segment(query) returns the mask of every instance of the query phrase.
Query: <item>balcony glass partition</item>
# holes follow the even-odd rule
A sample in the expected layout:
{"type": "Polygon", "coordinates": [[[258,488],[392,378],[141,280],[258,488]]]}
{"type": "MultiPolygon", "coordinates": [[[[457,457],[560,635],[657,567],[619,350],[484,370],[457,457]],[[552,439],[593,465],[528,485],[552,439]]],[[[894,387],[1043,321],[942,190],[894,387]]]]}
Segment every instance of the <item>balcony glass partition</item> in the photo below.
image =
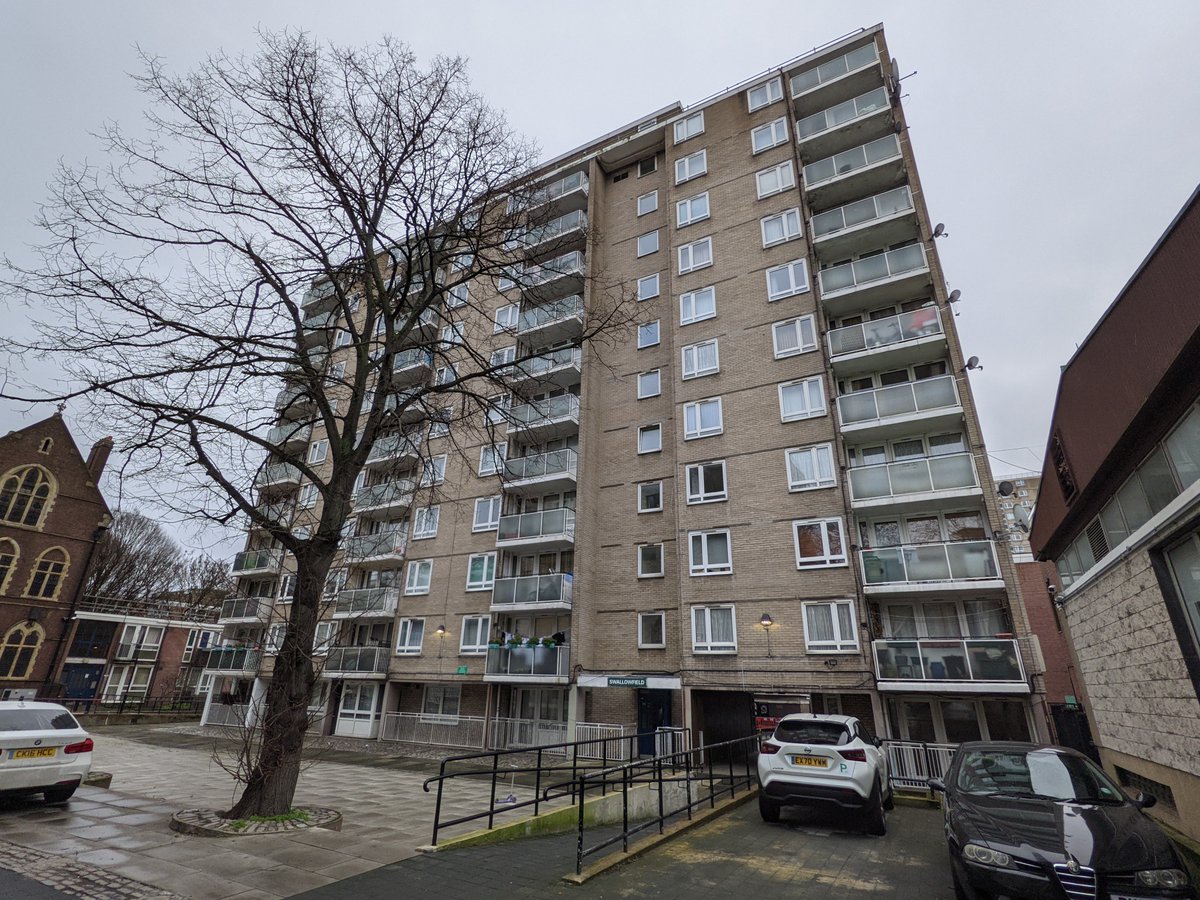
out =
{"type": "Polygon", "coordinates": [[[229,671],[253,671],[257,670],[261,655],[259,651],[248,648],[218,647],[210,650],[207,668],[214,670],[229,671]]]}
{"type": "Polygon", "coordinates": [[[878,640],[873,642],[878,676],[882,680],[936,681],[1024,682],[1025,678],[1017,642],[1010,639],[949,639],[935,638],[915,640],[878,640]]]}
{"type": "Polygon", "coordinates": [[[539,646],[531,647],[493,647],[488,649],[485,671],[487,675],[565,677],[569,674],[569,646],[563,645],[552,647],[539,646]]]}
{"type": "Polygon", "coordinates": [[[492,602],[492,606],[519,605],[570,605],[573,598],[573,574],[553,574],[497,579],[494,584],[492,602]]]}
{"type": "Polygon", "coordinates": [[[878,56],[875,43],[870,43],[794,76],[790,83],[793,98],[849,73],[877,62],[878,56]]]}
{"type": "Polygon", "coordinates": [[[881,420],[916,413],[956,407],[959,403],[953,376],[946,375],[928,379],[846,394],[838,397],[839,416],[843,426],[881,420]]]}
{"type": "Polygon", "coordinates": [[[525,377],[537,377],[559,369],[572,366],[576,368],[580,367],[582,355],[580,348],[562,348],[527,359],[516,366],[518,376],[525,377]]]}
{"type": "Polygon", "coordinates": [[[389,658],[389,647],[333,647],[327,652],[324,672],[329,673],[373,674],[386,672],[389,658]]]}
{"type": "Polygon", "coordinates": [[[269,570],[278,569],[282,562],[283,550],[278,548],[251,550],[239,552],[235,556],[232,568],[234,574],[249,571],[269,570]]]}
{"type": "Polygon", "coordinates": [[[417,486],[416,481],[412,479],[401,479],[364,488],[356,494],[353,501],[355,509],[366,509],[384,506],[403,505],[410,503],[417,486]]]}
{"type": "Polygon", "coordinates": [[[558,537],[573,538],[575,521],[574,510],[560,508],[500,517],[497,542],[514,541],[547,537],[558,537]]]}
{"type": "Polygon", "coordinates": [[[343,545],[343,551],[348,558],[355,559],[363,559],[386,556],[403,556],[406,551],[408,532],[400,531],[353,536],[346,539],[343,545]]]}
{"type": "Polygon", "coordinates": [[[909,460],[884,464],[851,468],[849,472],[852,499],[856,501],[893,497],[947,490],[979,488],[972,455],[967,453],[944,456],[909,460]]]}
{"type": "Polygon", "coordinates": [[[520,458],[506,460],[504,464],[504,479],[510,481],[515,481],[561,475],[575,476],[577,465],[577,451],[570,449],[562,449],[520,458]]]}
{"type": "Polygon", "coordinates": [[[397,371],[418,367],[431,367],[433,363],[433,353],[419,347],[397,353],[394,358],[393,371],[397,371]]]}
{"type": "Polygon", "coordinates": [[[822,293],[827,294],[847,289],[860,287],[877,281],[926,269],[927,265],[923,245],[912,244],[894,250],[861,258],[850,262],[820,270],[819,277],[822,293]]]}
{"type": "Polygon", "coordinates": [[[820,238],[850,228],[901,213],[913,211],[911,194],[907,185],[902,187],[853,202],[819,214],[812,218],[811,225],[814,236],[820,238]]]}
{"type": "Polygon", "coordinates": [[[905,545],[859,550],[864,580],[868,586],[883,585],[900,585],[933,582],[994,580],[1000,578],[994,542],[985,540],[905,545]]]}
{"type": "Polygon", "coordinates": [[[882,87],[799,120],[796,127],[799,138],[802,140],[888,107],[889,103],[886,90],[882,87]]]}
{"type": "Polygon", "coordinates": [[[803,172],[805,183],[810,188],[823,182],[842,176],[883,161],[899,158],[901,152],[898,138],[894,133],[868,143],[816,161],[804,167],[803,172]]]}
{"type": "Polygon", "coordinates": [[[399,589],[395,587],[376,587],[341,591],[338,596],[334,614],[340,616],[350,616],[374,614],[388,614],[394,612],[398,603],[399,589]]]}
{"type": "Polygon", "coordinates": [[[517,332],[521,334],[536,330],[550,324],[565,321],[573,318],[582,319],[584,311],[583,297],[579,295],[573,295],[541,306],[535,306],[522,311],[519,318],[517,332]]]}
{"type": "Polygon", "coordinates": [[[223,601],[220,615],[220,619],[224,620],[233,619],[258,619],[263,617],[267,611],[269,605],[260,598],[236,598],[223,601]]]}
{"type": "Polygon", "coordinates": [[[580,406],[579,397],[571,394],[566,394],[511,407],[508,411],[507,416],[510,425],[536,426],[545,422],[565,418],[573,418],[578,421],[580,406]]]}
{"type": "Polygon", "coordinates": [[[897,315],[868,321],[831,330],[828,335],[830,353],[832,357],[887,347],[944,333],[938,309],[931,305],[897,315]]]}

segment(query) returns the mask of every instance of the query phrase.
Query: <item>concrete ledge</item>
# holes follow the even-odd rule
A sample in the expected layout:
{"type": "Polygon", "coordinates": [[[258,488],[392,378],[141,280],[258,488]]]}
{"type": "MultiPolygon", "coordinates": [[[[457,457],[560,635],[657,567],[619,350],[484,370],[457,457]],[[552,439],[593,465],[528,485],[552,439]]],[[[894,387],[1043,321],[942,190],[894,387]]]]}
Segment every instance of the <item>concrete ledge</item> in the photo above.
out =
{"type": "Polygon", "coordinates": [[[337,811],[329,808],[311,807],[295,807],[295,811],[302,811],[309,816],[304,820],[272,821],[258,822],[225,818],[217,810],[203,809],[192,809],[182,810],[172,815],[169,825],[170,829],[181,833],[209,837],[229,837],[284,833],[313,828],[322,828],[339,832],[342,827],[342,815],[337,811]]]}
{"type": "Polygon", "coordinates": [[[941,809],[941,803],[938,795],[912,792],[903,792],[897,791],[893,794],[895,805],[918,808],[926,808],[941,809]]]}
{"type": "Polygon", "coordinates": [[[106,789],[110,788],[112,780],[112,774],[92,770],[82,781],[82,785],[106,789]]]}

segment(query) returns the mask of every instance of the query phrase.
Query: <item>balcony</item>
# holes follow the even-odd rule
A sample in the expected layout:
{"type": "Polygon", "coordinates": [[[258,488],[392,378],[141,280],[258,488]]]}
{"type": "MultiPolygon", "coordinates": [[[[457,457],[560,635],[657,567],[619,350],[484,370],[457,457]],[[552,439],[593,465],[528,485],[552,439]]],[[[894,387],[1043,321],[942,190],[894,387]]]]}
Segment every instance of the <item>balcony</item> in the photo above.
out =
{"type": "Polygon", "coordinates": [[[586,272],[585,258],[582,251],[573,251],[549,260],[540,265],[525,266],[516,277],[524,297],[528,300],[536,302],[582,293],[586,272]]]}
{"type": "Polygon", "coordinates": [[[336,299],[335,284],[331,281],[326,279],[313,283],[304,294],[301,303],[303,309],[309,310],[332,303],[336,299]]]}
{"type": "Polygon", "coordinates": [[[505,461],[502,472],[502,480],[507,491],[519,493],[524,489],[536,489],[537,492],[575,490],[578,454],[573,449],[562,449],[520,458],[509,459],[505,461]]]}
{"type": "Polygon", "coordinates": [[[399,587],[376,587],[340,591],[333,614],[333,619],[358,618],[390,618],[397,609],[399,594],[399,587]]]}
{"type": "Polygon", "coordinates": [[[484,681],[567,683],[570,670],[570,646],[562,645],[553,647],[538,646],[532,647],[490,647],[487,652],[484,681]]]}
{"type": "Polygon", "coordinates": [[[915,243],[897,249],[862,257],[851,262],[822,269],[818,273],[823,305],[830,316],[839,317],[864,309],[910,298],[930,284],[930,271],[923,244],[915,243]]]}
{"type": "Polygon", "coordinates": [[[973,457],[969,452],[851,468],[848,472],[852,505],[855,510],[885,507],[896,512],[918,508],[942,508],[946,505],[961,505],[962,498],[982,496],[973,457]]]}
{"type": "Polygon", "coordinates": [[[353,496],[353,509],[356,514],[371,512],[379,514],[393,513],[409,508],[412,504],[417,487],[417,482],[409,477],[362,488],[353,496]]]}
{"type": "Polygon", "coordinates": [[[339,317],[336,311],[317,313],[306,316],[302,322],[305,344],[310,345],[327,343],[339,317]]]}
{"type": "MultiPolygon", "coordinates": [[[[434,335],[442,321],[441,316],[436,308],[429,307],[422,311],[409,330],[399,337],[401,344],[405,344],[425,340],[434,335]]],[[[396,326],[397,330],[402,329],[407,318],[397,320],[396,326]]]]}
{"type": "Polygon", "coordinates": [[[867,594],[893,594],[953,589],[973,590],[990,589],[1003,589],[1004,585],[998,566],[995,544],[989,540],[969,540],[952,542],[919,544],[863,549],[859,553],[865,587],[867,594]]]}
{"type": "Polygon", "coordinates": [[[831,330],[827,336],[831,364],[839,377],[858,375],[873,371],[896,370],[925,360],[946,356],[947,344],[939,310],[932,304],[912,311],[831,330]]]}
{"type": "Polygon", "coordinates": [[[414,348],[396,353],[393,363],[392,385],[396,387],[406,386],[426,379],[432,370],[433,364],[433,354],[422,348],[414,348]]]}
{"type": "Polygon", "coordinates": [[[292,422],[287,422],[273,427],[267,432],[266,441],[285,449],[292,449],[308,444],[312,431],[312,425],[292,422]]]}
{"type": "Polygon", "coordinates": [[[889,134],[881,138],[811,163],[803,168],[804,183],[812,208],[825,209],[867,195],[879,193],[905,182],[905,173],[898,135],[889,134]]]}
{"type": "Polygon", "coordinates": [[[240,673],[252,673],[257,672],[261,657],[260,651],[243,647],[218,647],[210,650],[208,664],[206,671],[240,673]]]}
{"type": "Polygon", "coordinates": [[[810,223],[810,230],[818,257],[825,260],[844,259],[881,246],[889,246],[919,237],[917,218],[910,190],[906,185],[879,194],[867,197],[813,216],[810,223]]]}
{"type": "Polygon", "coordinates": [[[298,467],[289,462],[266,465],[257,475],[254,483],[256,488],[260,490],[287,488],[298,486],[301,481],[301,474],[298,467]]]}
{"type": "Polygon", "coordinates": [[[579,427],[580,405],[579,397],[571,393],[510,407],[507,413],[508,433],[510,437],[519,437],[525,441],[539,443],[577,433],[579,427]]]}
{"type": "Polygon", "coordinates": [[[404,560],[409,535],[404,531],[394,531],[348,537],[342,545],[343,553],[347,561],[363,568],[393,568],[404,560]]]}
{"type": "Polygon", "coordinates": [[[546,549],[569,549],[574,544],[575,511],[569,509],[559,508],[517,515],[501,516],[495,545],[499,548],[523,546],[534,546],[546,549]]]}
{"type": "Polygon", "coordinates": [[[272,604],[268,598],[233,598],[223,601],[217,624],[245,622],[263,622],[268,618],[272,604]]]}
{"type": "Polygon", "coordinates": [[[550,242],[555,242],[560,245],[564,245],[569,241],[581,240],[587,225],[587,215],[583,209],[577,209],[553,219],[542,225],[532,228],[508,244],[508,249],[526,248],[532,250],[550,242]]]}
{"type": "Polygon", "coordinates": [[[314,406],[313,400],[307,393],[305,388],[301,386],[295,386],[282,389],[275,398],[274,407],[284,419],[295,419],[307,416],[312,410],[314,406]]]}
{"type": "Polygon", "coordinates": [[[999,638],[929,638],[915,639],[894,638],[872,641],[880,690],[893,691],[963,692],[1029,694],[1030,690],[1016,639],[999,638]]]}
{"type": "Polygon", "coordinates": [[[791,97],[796,103],[798,112],[804,107],[810,108],[818,104],[824,107],[848,97],[856,96],[882,83],[882,72],[880,68],[877,47],[871,42],[795,75],[790,80],[791,97]]]}
{"type": "Polygon", "coordinates": [[[550,351],[524,360],[513,367],[513,380],[535,380],[540,383],[552,383],[564,388],[580,382],[582,353],[581,349],[568,347],[550,351]]]}
{"type": "Polygon", "coordinates": [[[347,677],[380,675],[387,673],[390,651],[387,647],[339,647],[329,648],[321,674],[326,677],[347,677]]]}
{"type": "Polygon", "coordinates": [[[497,579],[494,584],[491,604],[492,610],[510,612],[541,609],[568,610],[573,606],[573,574],[552,574],[514,577],[497,579]]]}
{"type": "Polygon", "coordinates": [[[277,574],[282,566],[284,552],[282,548],[265,548],[267,549],[248,550],[237,553],[232,564],[232,572],[234,576],[246,576],[260,574],[277,574]]]}
{"type": "Polygon", "coordinates": [[[385,402],[385,410],[394,412],[400,409],[405,402],[409,403],[398,415],[399,421],[408,424],[425,418],[426,412],[424,403],[420,396],[424,389],[420,387],[415,387],[389,394],[385,402]]]}
{"type": "Polygon", "coordinates": [[[582,295],[576,294],[541,306],[526,307],[521,313],[518,321],[517,334],[537,344],[552,344],[562,341],[576,339],[582,334],[584,322],[584,305],[582,295]]]}
{"type": "MultiPolygon", "coordinates": [[[[539,188],[530,198],[530,208],[536,208],[544,204],[551,204],[551,213],[563,213],[573,210],[585,210],[588,204],[589,180],[585,172],[579,171],[559,178],[539,188]]],[[[514,211],[510,206],[510,213],[514,211]]]]}
{"type": "MultiPolygon", "coordinates": [[[[285,527],[291,524],[294,516],[294,508],[291,501],[281,501],[264,504],[260,504],[258,508],[260,512],[269,518],[272,522],[285,527]]],[[[268,530],[252,521],[248,527],[252,530],[268,530]]]]}
{"type": "Polygon", "coordinates": [[[798,120],[796,124],[797,139],[801,153],[805,159],[819,159],[882,137],[894,129],[890,101],[885,87],[880,87],[798,120]]]}
{"type": "Polygon", "coordinates": [[[120,643],[117,648],[115,657],[116,661],[131,661],[144,662],[153,661],[158,658],[160,648],[158,644],[150,645],[133,642],[120,643]]]}
{"type": "Polygon", "coordinates": [[[412,433],[393,433],[377,438],[364,464],[368,467],[407,468],[419,460],[424,436],[419,432],[412,433]]]}
{"type": "Polygon", "coordinates": [[[961,420],[962,412],[954,376],[945,375],[936,377],[841,395],[837,399],[841,433],[876,438],[896,437],[914,431],[913,425],[919,425],[921,430],[931,431],[958,426],[961,420]]]}

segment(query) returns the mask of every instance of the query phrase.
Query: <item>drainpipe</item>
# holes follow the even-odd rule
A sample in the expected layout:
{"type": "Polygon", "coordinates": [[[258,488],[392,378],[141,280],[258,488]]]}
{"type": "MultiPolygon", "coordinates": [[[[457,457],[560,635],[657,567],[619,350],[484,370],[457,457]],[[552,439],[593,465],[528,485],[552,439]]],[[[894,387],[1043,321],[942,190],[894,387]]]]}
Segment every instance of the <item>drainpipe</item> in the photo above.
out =
{"type": "MultiPolygon", "coordinates": [[[[68,629],[68,623],[77,622],[75,613],[83,596],[89,570],[96,546],[107,530],[111,521],[107,515],[93,532],[92,541],[80,577],[77,587],[73,595],[67,615],[63,619],[62,628],[41,691],[43,695],[55,678],[56,671],[59,667],[63,649],[68,629]]],[[[69,630],[74,631],[73,627],[69,630]]]]}

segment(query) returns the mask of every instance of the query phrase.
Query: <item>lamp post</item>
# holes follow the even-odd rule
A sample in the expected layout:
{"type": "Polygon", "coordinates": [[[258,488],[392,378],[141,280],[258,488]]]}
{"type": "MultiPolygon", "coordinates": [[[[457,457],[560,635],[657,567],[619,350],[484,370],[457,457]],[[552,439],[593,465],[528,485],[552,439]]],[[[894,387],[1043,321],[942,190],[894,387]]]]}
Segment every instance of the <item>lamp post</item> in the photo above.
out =
{"type": "Polygon", "coordinates": [[[766,633],[767,645],[767,657],[771,659],[773,655],[771,649],[770,630],[774,623],[772,618],[768,613],[764,613],[761,618],[759,623],[764,629],[766,633]]]}

